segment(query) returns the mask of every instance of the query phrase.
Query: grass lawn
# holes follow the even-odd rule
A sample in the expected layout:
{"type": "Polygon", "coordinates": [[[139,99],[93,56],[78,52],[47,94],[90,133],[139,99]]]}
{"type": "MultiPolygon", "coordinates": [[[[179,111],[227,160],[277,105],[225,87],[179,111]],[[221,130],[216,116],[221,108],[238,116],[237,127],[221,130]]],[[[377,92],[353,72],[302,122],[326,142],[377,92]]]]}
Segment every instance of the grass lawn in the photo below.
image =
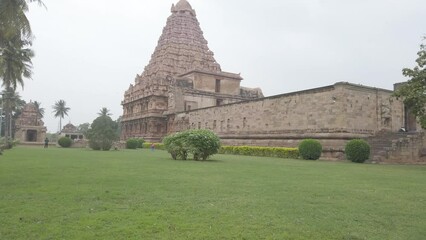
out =
{"type": "Polygon", "coordinates": [[[336,239],[347,240],[370,239],[426,239],[426,166],[356,164],[336,162],[292,160],[241,156],[215,155],[212,160],[204,162],[171,160],[165,151],[127,150],[103,152],[75,149],[17,147],[0,156],[0,239],[336,239]]]}

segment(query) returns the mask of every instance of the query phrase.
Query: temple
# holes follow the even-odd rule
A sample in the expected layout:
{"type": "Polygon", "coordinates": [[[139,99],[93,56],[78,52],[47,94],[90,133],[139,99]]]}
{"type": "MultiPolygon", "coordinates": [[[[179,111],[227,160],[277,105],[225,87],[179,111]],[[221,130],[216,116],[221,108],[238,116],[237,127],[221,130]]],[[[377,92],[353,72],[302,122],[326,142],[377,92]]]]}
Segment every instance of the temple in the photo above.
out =
{"type": "Polygon", "coordinates": [[[196,16],[196,12],[186,0],[181,0],[171,7],[171,15],[168,19],[151,59],[141,75],[137,75],[135,81],[124,94],[121,138],[126,139],[130,137],[142,137],[149,141],[158,141],[173,129],[168,129],[168,121],[178,112],[220,105],[263,97],[262,91],[258,89],[252,89],[240,87],[240,83],[243,78],[238,74],[222,71],[220,66],[214,58],[213,52],[209,50],[208,43],[204,37],[196,16]]]}
{"type": "MultiPolygon", "coordinates": [[[[350,139],[360,138],[367,140],[372,148],[370,160],[374,162],[426,163],[426,136],[414,117],[401,100],[393,97],[393,91],[344,82],[338,82],[332,85],[273,96],[263,97],[262,91],[258,88],[252,89],[241,87],[242,77],[238,74],[223,71],[208,46],[196,17],[196,12],[186,0],[180,0],[176,5],[172,5],[171,12],[151,59],[141,75],[137,75],[135,81],[124,94],[121,138],[124,140],[130,137],[142,137],[148,141],[158,142],[167,134],[190,129],[208,129],[214,131],[221,139],[223,145],[234,145],[296,147],[301,140],[308,138],[319,140],[323,147],[323,158],[344,159],[344,146],[350,139]]],[[[395,84],[394,89],[398,88],[401,84],[395,84]]]]}
{"type": "Polygon", "coordinates": [[[34,103],[30,102],[23,107],[22,112],[16,121],[15,138],[18,141],[23,144],[43,144],[46,134],[47,129],[44,125],[44,123],[41,119],[40,115],[38,114],[37,109],[34,103]]]}

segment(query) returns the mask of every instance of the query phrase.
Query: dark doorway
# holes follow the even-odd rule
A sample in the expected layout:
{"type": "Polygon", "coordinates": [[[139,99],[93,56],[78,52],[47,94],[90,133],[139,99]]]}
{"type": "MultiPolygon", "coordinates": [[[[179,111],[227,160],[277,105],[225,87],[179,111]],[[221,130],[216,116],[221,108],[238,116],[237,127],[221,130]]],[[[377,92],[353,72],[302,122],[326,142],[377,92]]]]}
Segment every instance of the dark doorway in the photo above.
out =
{"type": "Polygon", "coordinates": [[[417,120],[415,116],[408,107],[405,107],[404,111],[405,115],[404,117],[405,123],[405,127],[406,131],[410,131],[410,132],[418,130],[417,129],[417,120]]]}
{"type": "Polygon", "coordinates": [[[37,131],[35,130],[27,130],[26,139],[29,142],[36,142],[37,140],[37,131]]]}

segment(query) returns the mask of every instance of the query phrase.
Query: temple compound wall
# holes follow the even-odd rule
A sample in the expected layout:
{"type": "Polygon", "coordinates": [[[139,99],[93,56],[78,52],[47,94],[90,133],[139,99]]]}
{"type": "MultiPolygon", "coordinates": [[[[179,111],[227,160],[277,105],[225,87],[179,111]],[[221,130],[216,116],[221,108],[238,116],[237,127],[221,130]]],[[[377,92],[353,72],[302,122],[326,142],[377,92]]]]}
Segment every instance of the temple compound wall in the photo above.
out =
{"type": "Polygon", "coordinates": [[[375,134],[380,131],[397,131],[404,126],[404,108],[402,102],[391,97],[392,91],[340,82],[333,85],[304,91],[290,93],[215,107],[193,110],[179,113],[169,116],[169,133],[189,129],[210,129],[219,135],[224,145],[282,146],[289,147],[296,147],[301,140],[307,138],[313,138],[321,141],[325,150],[325,154],[330,153],[332,158],[339,157],[332,154],[341,154],[347,141],[354,138],[364,138],[375,134]]]}

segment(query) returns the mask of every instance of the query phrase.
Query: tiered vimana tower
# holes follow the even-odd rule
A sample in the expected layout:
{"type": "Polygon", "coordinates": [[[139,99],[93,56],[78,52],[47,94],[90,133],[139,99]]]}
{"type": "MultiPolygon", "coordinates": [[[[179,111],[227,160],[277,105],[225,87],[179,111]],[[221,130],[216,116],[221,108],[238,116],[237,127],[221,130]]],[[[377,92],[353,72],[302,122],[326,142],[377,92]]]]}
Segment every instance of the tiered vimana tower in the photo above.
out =
{"type": "Polygon", "coordinates": [[[162,137],[173,131],[168,124],[177,112],[187,111],[199,108],[210,107],[254,98],[263,97],[260,89],[254,89],[240,88],[241,76],[237,74],[222,72],[220,66],[214,58],[213,53],[209,49],[197,19],[195,11],[186,0],[180,0],[176,5],[172,5],[171,14],[164,29],[149,63],[145,68],[142,74],[136,76],[135,83],[130,85],[129,89],[125,92],[123,102],[122,133],[121,138],[126,139],[132,137],[142,137],[149,141],[160,141],[162,137]]]}

